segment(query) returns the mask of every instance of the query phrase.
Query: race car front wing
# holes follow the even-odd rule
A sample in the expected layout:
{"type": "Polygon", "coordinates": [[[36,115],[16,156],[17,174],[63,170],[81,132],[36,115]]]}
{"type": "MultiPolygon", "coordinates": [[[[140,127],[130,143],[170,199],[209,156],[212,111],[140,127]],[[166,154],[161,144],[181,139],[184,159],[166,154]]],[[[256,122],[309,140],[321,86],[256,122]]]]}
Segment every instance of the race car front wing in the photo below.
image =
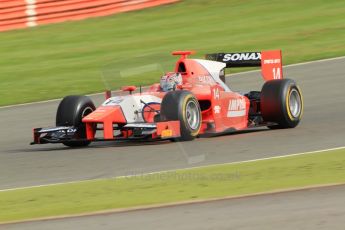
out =
{"type": "MultiPolygon", "coordinates": [[[[62,143],[78,141],[109,141],[132,140],[148,139],[155,140],[160,140],[176,138],[180,137],[180,121],[165,121],[167,122],[147,123],[138,123],[128,124],[121,126],[115,125],[113,131],[114,129],[114,134],[112,138],[106,138],[86,137],[84,138],[80,137],[80,128],[72,126],[62,126],[46,128],[37,128],[33,129],[33,142],[29,143],[32,145],[35,144],[58,143],[62,143]]],[[[104,129],[101,126],[100,128],[94,127],[96,131],[104,129]]]]}

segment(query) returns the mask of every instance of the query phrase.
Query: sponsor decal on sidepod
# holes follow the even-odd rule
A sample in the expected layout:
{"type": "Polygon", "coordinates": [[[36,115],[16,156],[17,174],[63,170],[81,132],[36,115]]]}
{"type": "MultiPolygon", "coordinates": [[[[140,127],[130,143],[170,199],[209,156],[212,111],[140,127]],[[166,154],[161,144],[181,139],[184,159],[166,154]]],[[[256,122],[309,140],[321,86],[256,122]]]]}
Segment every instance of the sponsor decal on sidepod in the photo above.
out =
{"type": "Polygon", "coordinates": [[[221,110],[221,107],[217,105],[215,106],[214,107],[214,112],[215,114],[219,114],[221,110]]]}
{"type": "Polygon", "coordinates": [[[238,117],[245,116],[246,114],[246,103],[244,98],[239,98],[241,99],[232,99],[229,101],[229,105],[228,110],[227,117],[238,117]]]}

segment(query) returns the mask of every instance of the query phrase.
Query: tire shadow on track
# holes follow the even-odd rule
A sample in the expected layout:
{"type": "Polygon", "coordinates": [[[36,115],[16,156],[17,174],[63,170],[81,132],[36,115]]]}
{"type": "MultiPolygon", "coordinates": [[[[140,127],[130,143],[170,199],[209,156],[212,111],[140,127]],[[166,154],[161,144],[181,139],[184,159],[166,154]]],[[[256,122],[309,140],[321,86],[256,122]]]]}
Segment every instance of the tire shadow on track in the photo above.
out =
{"type": "Polygon", "coordinates": [[[135,141],[123,141],[119,142],[115,141],[97,142],[95,142],[90,145],[86,147],[68,147],[61,144],[54,144],[49,146],[51,147],[42,147],[30,149],[26,148],[27,149],[14,149],[6,151],[4,152],[13,153],[26,152],[57,151],[69,151],[87,149],[98,149],[114,147],[118,148],[134,146],[161,145],[170,143],[170,141],[169,140],[159,141],[155,140],[157,141],[139,141],[141,142],[135,141]]]}
{"type": "Polygon", "coordinates": [[[232,131],[232,130],[221,133],[213,134],[207,134],[200,138],[213,138],[223,136],[234,136],[246,134],[261,132],[274,131],[265,127],[258,127],[256,128],[251,128],[246,130],[232,131]]]}

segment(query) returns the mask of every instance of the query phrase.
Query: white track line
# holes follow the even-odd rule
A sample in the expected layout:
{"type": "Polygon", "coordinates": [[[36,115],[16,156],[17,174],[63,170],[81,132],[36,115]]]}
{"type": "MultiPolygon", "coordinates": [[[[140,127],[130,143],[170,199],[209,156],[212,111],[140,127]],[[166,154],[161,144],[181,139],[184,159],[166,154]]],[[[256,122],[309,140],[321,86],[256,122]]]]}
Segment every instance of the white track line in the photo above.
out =
{"type": "MultiPolygon", "coordinates": [[[[51,102],[55,102],[61,100],[61,98],[56,98],[58,99],[53,99],[49,100],[34,102],[18,104],[5,106],[0,106],[0,109],[3,109],[16,107],[33,105],[38,104],[42,104],[51,102]]],[[[340,56],[342,57],[339,57],[324,59],[312,61],[298,63],[294,64],[284,65],[285,68],[304,65],[315,63],[331,61],[342,59],[345,59],[345,56],[340,56]]],[[[232,74],[229,76],[232,76],[245,74],[261,71],[259,70],[250,70],[252,71],[248,71],[237,73],[232,74]]],[[[102,93],[97,93],[86,95],[89,96],[96,96],[104,94],[104,92],[100,92],[102,93]]],[[[122,92],[119,90],[117,91],[112,91],[115,92],[122,92]]]]}
{"type": "Polygon", "coordinates": [[[114,180],[122,178],[129,178],[139,176],[145,176],[154,174],[165,173],[174,172],[178,170],[195,169],[217,166],[230,165],[241,164],[245,163],[262,161],[266,160],[277,159],[286,158],[290,157],[303,155],[320,153],[329,151],[345,149],[345,145],[341,147],[332,148],[326,149],[313,151],[284,155],[270,157],[248,160],[233,162],[223,163],[208,165],[191,167],[185,168],[181,168],[168,170],[145,173],[122,176],[105,178],[104,178],[85,180],[74,181],[66,182],[55,183],[39,185],[30,186],[5,189],[0,190],[0,192],[13,191],[34,188],[46,187],[50,186],[63,185],[75,183],[85,182],[89,182],[103,180],[109,180],[113,179],[114,180]]]}

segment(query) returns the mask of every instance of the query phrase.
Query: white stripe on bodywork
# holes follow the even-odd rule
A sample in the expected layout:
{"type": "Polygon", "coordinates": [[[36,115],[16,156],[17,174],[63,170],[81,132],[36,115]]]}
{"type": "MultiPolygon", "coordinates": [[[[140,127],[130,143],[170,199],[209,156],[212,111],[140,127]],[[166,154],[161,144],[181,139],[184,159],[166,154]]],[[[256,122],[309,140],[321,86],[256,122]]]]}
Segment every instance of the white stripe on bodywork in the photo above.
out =
{"type": "Polygon", "coordinates": [[[246,115],[246,110],[240,110],[238,111],[228,111],[227,116],[228,117],[241,117],[246,115]]]}
{"type": "Polygon", "coordinates": [[[161,103],[162,99],[152,95],[145,94],[141,95],[134,95],[118,96],[112,97],[106,100],[102,105],[103,106],[120,106],[126,119],[127,123],[140,123],[145,122],[142,116],[141,112],[145,104],[141,102],[141,100],[147,104],[150,103],[161,103]]]}

